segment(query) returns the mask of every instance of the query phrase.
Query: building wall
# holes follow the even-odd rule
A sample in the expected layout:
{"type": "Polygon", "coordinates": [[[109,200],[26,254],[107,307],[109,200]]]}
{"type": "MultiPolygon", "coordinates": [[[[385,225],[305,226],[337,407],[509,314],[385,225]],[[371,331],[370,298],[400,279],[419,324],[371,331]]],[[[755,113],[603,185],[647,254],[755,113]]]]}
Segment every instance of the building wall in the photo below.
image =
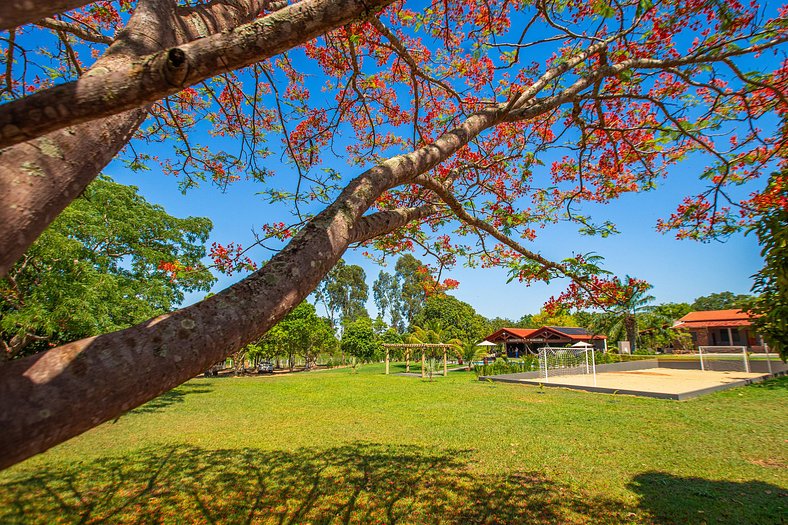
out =
{"type": "Polygon", "coordinates": [[[697,329],[691,329],[690,331],[694,334],[693,341],[698,346],[708,346],[712,345],[709,330],[708,328],[701,328],[697,329]]]}

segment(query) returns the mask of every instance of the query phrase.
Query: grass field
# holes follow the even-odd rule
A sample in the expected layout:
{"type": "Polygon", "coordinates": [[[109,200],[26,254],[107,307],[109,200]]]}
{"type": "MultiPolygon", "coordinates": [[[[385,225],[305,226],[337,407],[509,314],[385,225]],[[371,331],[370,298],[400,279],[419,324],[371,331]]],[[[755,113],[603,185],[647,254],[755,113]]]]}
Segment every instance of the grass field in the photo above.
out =
{"type": "Polygon", "coordinates": [[[368,366],[356,374],[347,369],[272,377],[196,379],[138,409],[0,474],[0,523],[558,523],[780,524],[788,522],[788,380],[784,378],[680,402],[480,382],[470,374],[458,371],[430,383],[414,377],[384,376],[380,366],[368,366]]]}

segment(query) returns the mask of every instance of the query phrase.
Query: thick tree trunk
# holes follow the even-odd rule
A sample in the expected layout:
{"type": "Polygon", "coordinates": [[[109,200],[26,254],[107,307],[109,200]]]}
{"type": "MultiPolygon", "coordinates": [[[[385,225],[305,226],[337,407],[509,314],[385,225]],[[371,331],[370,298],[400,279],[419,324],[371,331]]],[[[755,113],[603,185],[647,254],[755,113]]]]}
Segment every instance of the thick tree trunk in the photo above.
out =
{"type": "Polygon", "coordinates": [[[0,193],[3,197],[3,204],[0,208],[0,224],[4,225],[0,230],[0,276],[4,275],[34,241],[74,198],[80,195],[85,188],[115,156],[130,139],[147,114],[146,109],[138,109],[95,122],[56,132],[44,137],[0,151],[0,193]]]}
{"type": "Polygon", "coordinates": [[[46,352],[4,364],[0,376],[0,469],[44,450],[135,407],[196,376],[239,348],[259,338],[309,294],[341,256],[351,242],[379,236],[422,216],[430,211],[430,207],[412,209],[410,213],[382,212],[387,220],[376,220],[376,214],[362,218],[362,214],[393,181],[393,170],[378,167],[368,171],[348,186],[335,203],[313,219],[287,246],[260,270],[230,288],[201,302],[173,313],[164,315],[128,329],[71,343],[46,352]]]}
{"type": "Polygon", "coordinates": [[[624,321],[627,337],[630,343],[630,349],[633,354],[636,350],[637,340],[637,323],[634,314],[626,314],[624,321]]]}
{"type": "MultiPolygon", "coordinates": [[[[13,264],[67,205],[83,191],[86,187],[128,142],[147,115],[147,108],[137,108],[112,117],[54,132],[35,140],[0,150],[0,193],[3,197],[3,205],[0,209],[0,224],[5,225],[0,231],[0,276],[5,275],[13,264]]],[[[86,74],[94,70],[111,70],[124,64],[137,53],[149,53],[170,42],[165,35],[173,33],[164,29],[169,24],[167,5],[158,0],[141,1],[125,29],[119,34],[117,40],[86,74]]]]}
{"type": "Polygon", "coordinates": [[[385,190],[412,180],[450,157],[481,132],[496,124],[504,114],[500,107],[469,116],[463,123],[432,142],[408,154],[394,157],[366,171],[348,184],[332,205],[312,219],[284,249],[259,270],[239,283],[199,303],[121,331],[82,340],[6,364],[0,374],[0,469],[32,456],[140,405],[197,375],[235,350],[259,338],[307,296],[335,264],[350,244],[382,235],[434,211],[431,206],[362,216],[385,190]]]}

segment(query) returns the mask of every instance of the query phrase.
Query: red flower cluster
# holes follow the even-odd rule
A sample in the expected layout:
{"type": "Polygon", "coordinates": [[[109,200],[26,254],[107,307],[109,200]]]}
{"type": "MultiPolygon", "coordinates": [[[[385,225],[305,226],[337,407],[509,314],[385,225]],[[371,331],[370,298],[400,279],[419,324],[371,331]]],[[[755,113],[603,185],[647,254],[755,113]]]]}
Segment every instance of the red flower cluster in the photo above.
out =
{"type": "Polygon", "coordinates": [[[225,245],[213,242],[209,254],[212,259],[216,269],[228,275],[232,275],[235,272],[244,270],[249,271],[254,271],[258,268],[256,263],[250,258],[244,255],[245,251],[241,245],[237,245],[232,242],[225,245]]]}

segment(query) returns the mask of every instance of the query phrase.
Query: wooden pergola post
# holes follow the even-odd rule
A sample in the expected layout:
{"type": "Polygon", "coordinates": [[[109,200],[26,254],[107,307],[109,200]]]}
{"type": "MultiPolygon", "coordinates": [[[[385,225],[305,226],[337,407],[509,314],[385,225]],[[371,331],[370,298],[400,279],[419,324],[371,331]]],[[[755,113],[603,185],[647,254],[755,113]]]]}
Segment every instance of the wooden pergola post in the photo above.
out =
{"type": "MultiPolygon", "coordinates": [[[[427,365],[426,361],[427,355],[427,349],[439,348],[443,348],[443,355],[444,367],[443,375],[447,377],[448,371],[448,349],[453,345],[438,343],[410,343],[406,344],[383,344],[383,347],[386,348],[385,364],[385,374],[389,375],[392,356],[390,352],[391,348],[405,349],[405,355],[406,367],[405,372],[410,373],[410,363],[412,355],[411,351],[416,348],[421,348],[421,377],[424,379],[427,375],[427,365]]],[[[430,380],[434,372],[430,371],[430,380]]]]}

